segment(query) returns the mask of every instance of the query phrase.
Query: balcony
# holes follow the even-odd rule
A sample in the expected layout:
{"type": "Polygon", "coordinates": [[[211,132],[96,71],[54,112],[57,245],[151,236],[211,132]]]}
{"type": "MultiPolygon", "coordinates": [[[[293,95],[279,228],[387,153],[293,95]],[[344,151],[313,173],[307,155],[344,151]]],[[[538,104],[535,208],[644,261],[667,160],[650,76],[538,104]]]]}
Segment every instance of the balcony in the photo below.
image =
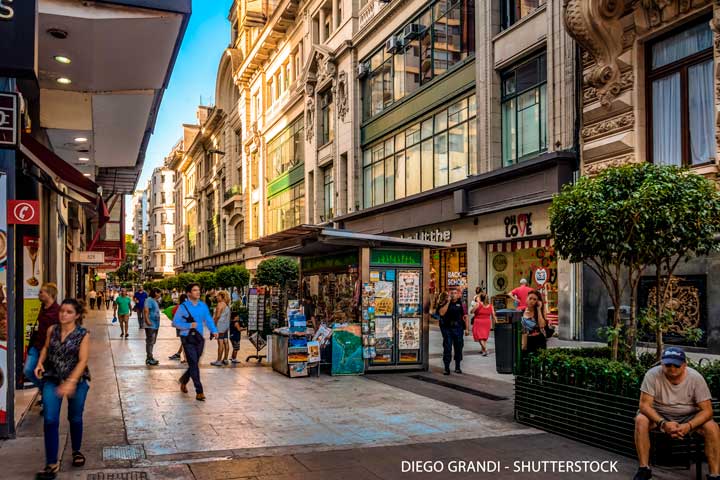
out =
{"type": "Polygon", "coordinates": [[[388,4],[390,0],[370,0],[360,9],[359,16],[359,28],[362,29],[388,4]]]}
{"type": "Polygon", "coordinates": [[[231,209],[237,206],[240,207],[242,200],[242,189],[240,185],[234,185],[224,193],[224,200],[222,206],[223,209],[231,209]]]}

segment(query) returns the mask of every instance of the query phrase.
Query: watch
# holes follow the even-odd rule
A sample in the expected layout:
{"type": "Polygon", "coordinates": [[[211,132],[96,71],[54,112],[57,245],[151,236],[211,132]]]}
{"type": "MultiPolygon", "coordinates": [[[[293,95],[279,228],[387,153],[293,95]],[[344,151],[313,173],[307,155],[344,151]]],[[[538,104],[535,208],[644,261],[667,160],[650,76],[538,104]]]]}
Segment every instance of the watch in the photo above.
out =
{"type": "Polygon", "coordinates": [[[663,431],[663,426],[666,422],[667,424],[667,420],[663,418],[657,424],[658,428],[662,433],[663,431]]]}

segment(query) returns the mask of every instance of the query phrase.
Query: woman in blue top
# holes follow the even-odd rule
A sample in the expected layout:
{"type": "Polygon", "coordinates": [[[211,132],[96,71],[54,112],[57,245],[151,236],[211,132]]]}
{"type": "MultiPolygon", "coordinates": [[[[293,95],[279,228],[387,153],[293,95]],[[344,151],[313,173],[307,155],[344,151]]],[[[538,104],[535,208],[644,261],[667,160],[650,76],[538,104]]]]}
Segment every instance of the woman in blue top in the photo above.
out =
{"type": "Polygon", "coordinates": [[[153,353],[153,349],[156,342],[160,323],[160,309],[158,301],[162,292],[157,288],[153,288],[150,292],[150,296],[145,300],[144,307],[144,325],[146,337],[146,365],[151,366],[159,365],[159,361],[154,358],[153,353]]]}

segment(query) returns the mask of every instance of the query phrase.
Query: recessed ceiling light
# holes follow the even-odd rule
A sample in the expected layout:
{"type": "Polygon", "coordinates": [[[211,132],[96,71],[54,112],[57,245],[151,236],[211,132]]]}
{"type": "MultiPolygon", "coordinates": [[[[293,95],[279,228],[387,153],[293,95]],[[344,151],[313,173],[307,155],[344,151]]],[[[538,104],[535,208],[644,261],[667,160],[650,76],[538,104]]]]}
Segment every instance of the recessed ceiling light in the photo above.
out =
{"type": "Polygon", "coordinates": [[[61,77],[57,79],[56,82],[63,85],[68,85],[72,83],[72,82],[69,78],[63,77],[61,77]]]}
{"type": "Polygon", "coordinates": [[[57,28],[51,28],[47,30],[48,34],[57,39],[66,39],[68,36],[68,32],[64,30],[57,28]]]}
{"type": "Polygon", "coordinates": [[[92,175],[89,173],[84,173],[83,175],[86,177],[90,177],[92,175]]]}
{"type": "Polygon", "coordinates": [[[71,59],[65,56],[60,55],[56,55],[55,57],[54,55],[54,60],[62,64],[69,64],[71,63],[71,59]]]}
{"type": "Polygon", "coordinates": [[[82,162],[88,162],[89,160],[89,158],[87,157],[80,157],[78,160],[82,162]]]}
{"type": "Polygon", "coordinates": [[[88,139],[85,137],[77,137],[73,140],[78,143],[87,142],[88,139]]]}

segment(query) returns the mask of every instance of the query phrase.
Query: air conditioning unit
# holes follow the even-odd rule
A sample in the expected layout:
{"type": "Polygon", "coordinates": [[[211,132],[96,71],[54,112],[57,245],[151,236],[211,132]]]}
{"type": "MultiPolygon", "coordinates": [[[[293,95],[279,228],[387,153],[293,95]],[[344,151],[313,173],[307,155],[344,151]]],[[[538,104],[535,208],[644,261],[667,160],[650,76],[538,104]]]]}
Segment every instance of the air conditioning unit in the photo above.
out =
{"type": "Polygon", "coordinates": [[[397,51],[401,50],[402,46],[402,40],[397,36],[392,36],[387,40],[385,45],[385,49],[387,53],[394,53],[397,51]]]}
{"type": "Polygon", "coordinates": [[[423,33],[424,27],[420,24],[416,23],[412,23],[405,26],[403,30],[403,38],[406,43],[409,40],[415,39],[419,37],[423,33]]]}
{"type": "Polygon", "coordinates": [[[357,68],[358,78],[364,78],[369,73],[370,69],[368,64],[364,62],[360,63],[359,63],[357,68]]]}

